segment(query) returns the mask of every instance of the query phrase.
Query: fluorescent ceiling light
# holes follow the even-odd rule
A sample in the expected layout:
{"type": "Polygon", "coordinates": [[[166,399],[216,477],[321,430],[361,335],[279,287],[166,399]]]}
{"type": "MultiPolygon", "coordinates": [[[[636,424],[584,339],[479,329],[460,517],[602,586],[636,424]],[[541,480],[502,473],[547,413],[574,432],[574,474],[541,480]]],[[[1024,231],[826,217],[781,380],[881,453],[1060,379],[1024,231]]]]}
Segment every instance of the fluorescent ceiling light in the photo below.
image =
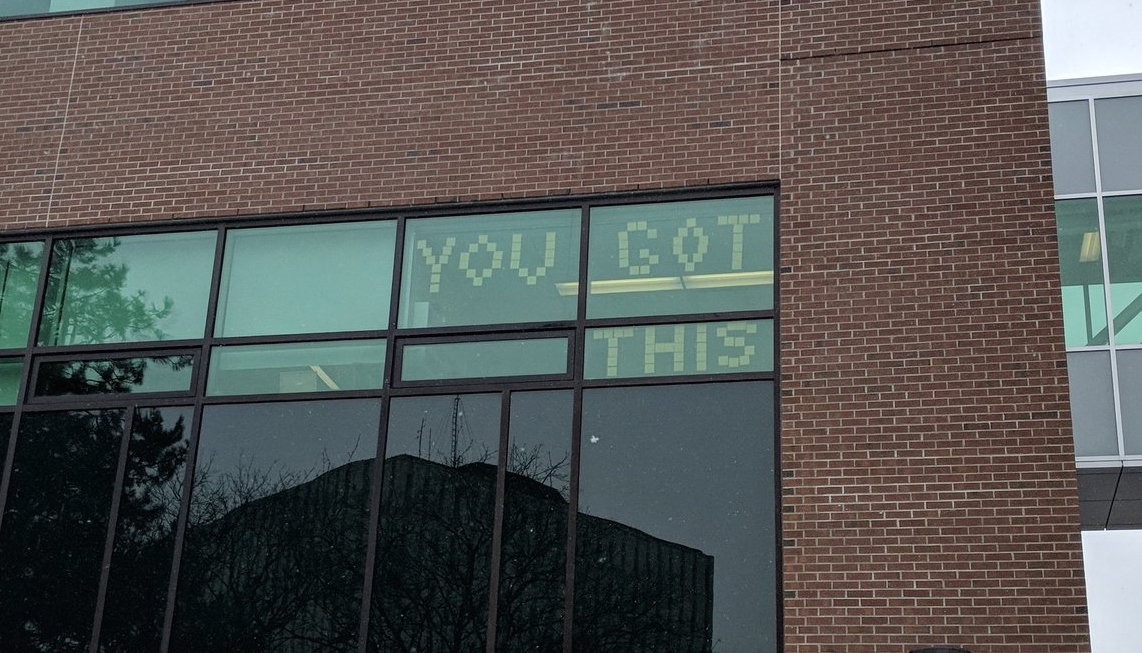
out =
{"type": "Polygon", "coordinates": [[[682,280],[684,287],[688,289],[713,288],[761,285],[772,285],[774,278],[773,271],[756,271],[752,272],[742,272],[698,275],[684,276],[682,280]]]}
{"type": "Polygon", "coordinates": [[[590,281],[589,290],[591,294],[602,294],[675,290],[684,289],[680,277],[651,277],[649,278],[638,278],[590,281]]]}
{"type": "Polygon", "coordinates": [[[1080,249],[1080,262],[1091,262],[1098,261],[1101,255],[1098,231],[1084,233],[1082,243],[1080,249]]]}
{"type": "MultiPolygon", "coordinates": [[[[589,288],[591,295],[636,292],[646,292],[691,289],[704,289],[764,285],[772,285],[774,281],[773,270],[763,271],[739,272],[683,276],[679,277],[657,277],[599,280],[590,282],[589,288]]],[[[578,294],[578,282],[567,282],[555,284],[558,293],[564,297],[578,294]]]]}
{"type": "Polygon", "coordinates": [[[309,365],[310,369],[332,390],[340,390],[339,386],[335,382],[319,365],[309,365]]]}

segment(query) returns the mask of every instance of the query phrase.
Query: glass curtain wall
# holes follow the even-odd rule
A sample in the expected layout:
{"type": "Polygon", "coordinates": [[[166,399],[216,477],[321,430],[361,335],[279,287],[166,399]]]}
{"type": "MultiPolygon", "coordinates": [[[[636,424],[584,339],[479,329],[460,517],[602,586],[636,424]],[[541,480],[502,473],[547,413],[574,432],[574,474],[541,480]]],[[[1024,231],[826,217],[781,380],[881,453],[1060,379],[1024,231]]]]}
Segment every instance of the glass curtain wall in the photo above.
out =
{"type": "Polygon", "coordinates": [[[1082,463],[1142,460],[1142,412],[1138,398],[1142,392],[1142,128],[1142,86],[1115,84],[1107,91],[1096,85],[1077,92],[1053,89],[1056,101],[1049,105],[1064,319],[1076,453],[1082,463]]]}
{"type": "Polygon", "coordinates": [[[328,653],[590,651],[754,652],[779,648],[777,577],[775,198],[770,187],[617,198],[601,197],[467,210],[421,209],[309,221],[289,219],[132,233],[106,230],[0,243],[0,641],[5,651],[328,653]]]}

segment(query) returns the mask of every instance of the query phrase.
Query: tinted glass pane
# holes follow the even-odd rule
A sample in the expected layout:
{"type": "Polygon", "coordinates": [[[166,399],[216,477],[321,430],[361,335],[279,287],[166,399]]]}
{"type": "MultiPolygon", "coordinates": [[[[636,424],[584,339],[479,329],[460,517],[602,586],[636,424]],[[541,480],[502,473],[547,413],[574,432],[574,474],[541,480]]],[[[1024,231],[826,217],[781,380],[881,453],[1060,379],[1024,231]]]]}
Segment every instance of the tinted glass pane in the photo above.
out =
{"type": "Polygon", "coordinates": [[[376,560],[369,639],[369,651],[485,651],[501,403],[500,395],[458,395],[393,399],[390,407],[380,529],[376,560]]]}
{"type": "Polygon", "coordinates": [[[1088,103],[1084,101],[1049,103],[1050,134],[1055,194],[1061,194],[1095,192],[1095,181],[1091,129],[1088,103]]]}
{"type": "Polygon", "coordinates": [[[357,223],[232,230],[228,234],[215,335],[232,336],[331,332],[382,329],[388,324],[396,225],[390,222],[357,223]]]}
{"type": "Polygon", "coordinates": [[[1119,455],[1109,351],[1071,353],[1067,355],[1071,412],[1076,456],[1119,455]]]}
{"type": "Polygon", "coordinates": [[[1095,116],[1098,135],[1099,165],[1103,191],[1129,190],[1142,189],[1142,132],[1138,128],[1139,118],[1142,114],[1142,96],[1099,99],[1095,101],[1095,116]]]}
{"type": "Polygon", "coordinates": [[[215,347],[212,352],[207,391],[209,395],[258,394],[376,389],[382,386],[385,355],[385,340],[301,343],[247,346],[215,347]]]}
{"type": "Polygon", "coordinates": [[[771,383],[749,383],[586,390],[584,394],[579,505],[577,528],[574,644],[577,651],[667,651],[745,653],[774,650],[776,643],[776,575],[773,459],[774,411],[771,383]]]}
{"type": "Polygon", "coordinates": [[[0,2],[0,17],[19,16],[40,13],[48,13],[51,9],[51,0],[5,0],[0,2]]]}
{"type": "Polygon", "coordinates": [[[1112,304],[1114,316],[1115,340],[1117,344],[1142,344],[1142,270],[1142,196],[1105,198],[1104,205],[1112,304]]]}
{"type": "Polygon", "coordinates": [[[192,409],[188,407],[139,408],[134,416],[124,484],[120,500],[113,557],[101,631],[101,652],[158,651],[166,605],[174,543],[174,531],[180,507],[189,439],[191,431],[192,409]]]}
{"type": "Polygon", "coordinates": [[[403,268],[400,327],[415,327],[543,321],[574,319],[576,310],[575,281],[578,277],[580,212],[564,210],[525,213],[414,220],[408,222],[403,268]]]}
{"type": "Polygon", "coordinates": [[[585,346],[585,378],[606,378],[771,371],[773,367],[773,324],[770,319],[726,322],[616,327],[589,329],[585,346]]]}
{"type": "Polygon", "coordinates": [[[114,7],[116,4],[115,0],[51,0],[51,11],[55,12],[64,11],[72,11],[88,9],[114,7]]]}
{"type": "Polygon", "coordinates": [[[113,489],[122,438],[122,417],[120,411],[78,411],[55,413],[24,413],[20,426],[8,498],[0,534],[0,637],[6,651],[68,651],[85,649],[90,638],[113,489]]]}
{"type": "Polygon", "coordinates": [[[573,396],[570,391],[512,393],[511,401],[503,531],[503,544],[498,601],[497,652],[561,651],[563,635],[566,537],[571,457],[573,396]]]}
{"type": "Polygon", "coordinates": [[[22,16],[31,15],[117,7],[168,4],[180,4],[192,0],[0,0],[0,17],[22,16]]]}
{"type": "Polygon", "coordinates": [[[84,361],[50,361],[40,364],[36,381],[36,396],[49,396],[190,391],[193,375],[193,356],[189,355],[160,357],[92,360],[84,361]]]}
{"type": "Polygon", "coordinates": [[[471,378],[565,374],[567,370],[568,352],[568,341],[564,338],[551,339],[531,339],[413,345],[403,347],[401,378],[406,381],[434,379],[471,378]]]}
{"type": "Polygon", "coordinates": [[[34,301],[40,274],[43,246],[42,242],[25,242],[23,243],[0,243],[0,348],[18,348],[27,346],[34,301]]]}
{"type": "Polygon", "coordinates": [[[0,359],[0,406],[11,406],[15,405],[18,398],[19,386],[21,378],[23,363],[23,359],[0,359]]]}
{"type": "Polygon", "coordinates": [[[590,230],[588,317],[612,317],[767,309],[773,306],[773,200],[769,197],[647,204],[592,209],[590,230]]]}
{"type": "Polygon", "coordinates": [[[216,239],[215,232],[144,235],[58,241],[54,246],[38,342],[42,345],[66,345],[199,338],[203,336],[216,239]]]}
{"type": "Polygon", "coordinates": [[[1064,313],[1066,347],[1076,347],[1108,344],[1108,339],[1103,267],[1097,204],[1095,199],[1082,199],[1056,202],[1057,230],[1064,313]]]}
{"type": "Polygon", "coordinates": [[[355,651],[358,632],[372,468],[381,409],[377,400],[336,401],[209,406],[203,412],[189,522],[180,572],[172,651],[355,651]]]}
{"type": "Polygon", "coordinates": [[[1122,411],[1122,423],[1126,455],[1142,454],[1142,352],[1142,351],[1133,349],[1117,351],[1117,360],[1120,400],[1122,411]]]}

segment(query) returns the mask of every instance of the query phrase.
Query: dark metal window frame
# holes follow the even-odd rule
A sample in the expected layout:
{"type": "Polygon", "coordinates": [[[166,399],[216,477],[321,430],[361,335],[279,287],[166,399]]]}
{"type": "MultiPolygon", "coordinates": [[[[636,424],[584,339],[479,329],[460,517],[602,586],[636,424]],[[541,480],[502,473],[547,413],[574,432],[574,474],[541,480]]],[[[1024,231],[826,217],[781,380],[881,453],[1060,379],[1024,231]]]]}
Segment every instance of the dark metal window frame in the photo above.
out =
{"type": "MultiPolygon", "coordinates": [[[[500,571],[507,447],[512,393],[563,389],[573,393],[570,493],[567,533],[563,651],[570,653],[574,598],[576,517],[578,510],[580,440],[584,390],[593,388],[770,381],[774,405],[774,496],[780,504],[780,407],[779,306],[780,299],[779,200],[777,184],[737,184],[693,189],[605,194],[549,199],[282,214],[259,218],[188,220],[161,223],[65,228],[47,231],[13,231],[4,233],[3,242],[43,241],[45,245],[27,348],[0,350],[0,358],[23,358],[23,377],[15,406],[0,408],[0,412],[14,415],[7,451],[0,454],[0,529],[22,414],[49,411],[116,409],[124,411],[124,431],[105,552],[108,557],[114,544],[115,513],[122,487],[132,423],[137,409],[152,407],[189,407],[193,414],[183,487],[192,488],[203,410],[210,405],[268,403],[373,398],[380,401],[381,415],[371,492],[358,650],[366,652],[380,513],[390,401],[394,397],[469,394],[497,394],[501,396],[500,440],[487,631],[488,653],[495,653],[497,619],[496,602],[500,571]],[[772,309],[729,312],[586,319],[589,218],[592,207],[742,197],[771,195],[774,206],[774,297],[772,309]],[[397,328],[406,221],[412,219],[512,213],[569,208],[581,209],[579,280],[576,319],[566,321],[414,328],[397,328]],[[359,222],[394,219],[397,223],[388,327],[380,330],[258,336],[214,337],[227,234],[232,229],[359,222]],[[213,230],[217,237],[203,339],[88,345],[40,346],[36,344],[53,249],[56,240],[213,230]],[[582,370],[586,333],[591,328],[770,319],[774,324],[772,372],[712,373],[584,380],[582,370]],[[206,394],[209,357],[213,346],[359,340],[384,338],[386,349],[382,389],[212,396],[206,394]],[[548,337],[568,337],[568,367],[566,375],[400,382],[400,352],[406,344],[449,343],[548,337]],[[33,397],[35,374],[41,362],[162,355],[173,351],[195,355],[192,392],[51,397],[33,397]]],[[[162,638],[162,653],[169,651],[178,578],[192,491],[182,493],[162,638]]],[[[776,635],[779,647],[782,634],[780,505],[776,506],[771,545],[776,553],[776,635]]],[[[100,582],[89,651],[96,653],[108,583],[107,557],[100,582]]]]}

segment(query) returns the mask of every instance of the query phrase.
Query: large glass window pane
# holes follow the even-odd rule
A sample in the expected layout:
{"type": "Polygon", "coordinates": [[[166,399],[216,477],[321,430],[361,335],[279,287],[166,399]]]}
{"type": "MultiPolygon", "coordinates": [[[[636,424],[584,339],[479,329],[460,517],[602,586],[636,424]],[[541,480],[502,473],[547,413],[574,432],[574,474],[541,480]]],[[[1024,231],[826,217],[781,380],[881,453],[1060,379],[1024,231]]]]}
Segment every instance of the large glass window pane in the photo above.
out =
{"type": "Polygon", "coordinates": [[[54,413],[23,413],[0,536],[0,640],[5,651],[43,651],[84,650],[90,638],[115,477],[123,433],[121,411],[75,411],[54,413]]]}
{"type": "Polygon", "coordinates": [[[405,381],[440,379],[457,379],[566,374],[568,359],[568,340],[564,338],[534,338],[528,339],[407,345],[403,347],[401,377],[405,381]]]}
{"type": "Polygon", "coordinates": [[[1077,347],[1108,344],[1108,339],[1104,279],[1097,201],[1093,199],[1060,201],[1056,203],[1057,230],[1064,316],[1065,341],[1067,347],[1077,347]]]}
{"type": "Polygon", "coordinates": [[[181,502],[188,446],[191,431],[192,409],[188,407],[138,408],[133,419],[124,484],[121,492],[113,555],[101,631],[101,652],[158,651],[161,636],[172,562],[175,530],[181,502]]]}
{"type": "Polygon", "coordinates": [[[1123,434],[1126,455],[1142,454],[1142,352],[1138,349],[1117,351],[1117,371],[1118,375],[1123,434]]]}
{"type": "Polygon", "coordinates": [[[27,16],[42,14],[77,11],[106,8],[150,5],[179,4],[193,0],[0,0],[0,17],[27,16]]]}
{"type": "Polygon", "coordinates": [[[1089,107],[1086,101],[1052,103],[1048,105],[1055,195],[1095,192],[1095,179],[1089,107]]]}
{"type": "Polygon", "coordinates": [[[595,389],[584,391],[575,577],[574,645],[576,651],[655,651],[749,653],[774,650],[777,636],[773,385],[764,381],[751,383],[595,389]]]}
{"type": "Polygon", "coordinates": [[[380,527],[376,557],[368,650],[378,653],[394,651],[485,651],[501,406],[499,394],[393,398],[390,405],[380,527]]]}
{"type": "Polygon", "coordinates": [[[18,398],[19,387],[22,377],[23,360],[18,358],[0,359],[0,406],[14,406],[18,398]]]}
{"type": "Polygon", "coordinates": [[[588,316],[594,318],[770,309],[773,305],[773,202],[771,196],[664,203],[595,208],[591,211],[589,266],[588,316]]]}
{"type": "Polygon", "coordinates": [[[385,341],[381,339],[370,340],[217,347],[212,350],[207,392],[210,395],[260,394],[378,389],[382,385],[385,357],[385,341]]]}
{"type": "Polygon", "coordinates": [[[567,524],[571,458],[573,395],[569,390],[556,391],[512,393],[511,399],[500,578],[497,609],[497,651],[508,653],[562,650],[567,524]]]}
{"type": "Polygon", "coordinates": [[[288,651],[356,651],[372,470],[381,408],[378,400],[334,401],[208,406],[203,412],[188,525],[180,571],[172,651],[243,651],[249,653],[288,651]]]}
{"type": "Polygon", "coordinates": [[[580,236],[580,211],[562,210],[510,214],[412,220],[408,221],[403,264],[400,327],[417,327],[567,320],[575,318],[580,236]]]}
{"type": "Polygon", "coordinates": [[[1071,412],[1076,455],[1080,457],[1114,455],[1119,453],[1109,352],[1105,351],[1071,353],[1067,355],[1071,412]]]}
{"type": "Polygon", "coordinates": [[[773,371],[773,320],[749,320],[744,321],[616,327],[589,329],[585,345],[584,375],[587,379],[773,371]]]}
{"type": "Polygon", "coordinates": [[[1142,130],[1138,129],[1139,116],[1142,116],[1142,95],[1132,97],[1108,98],[1095,100],[1095,115],[1098,137],[1099,167],[1103,191],[1133,190],[1142,189],[1142,130]]]}
{"type": "Polygon", "coordinates": [[[0,243],[0,348],[21,348],[27,346],[35,297],[40,274],[43,251],[43,242],[21,242],[19,243],[0,243]]]}
{"type": "Polygon", "coordinates": [[[396,225],[392,221],[232,230],[228,233],[215,336],[236,336],[333,332],[384,329],[388,324],[396,225]]]}
{"type": "Polygon", "coordinates": [[[1136,196],[1105,198],[1104,206],[1112,305],[1116,344],[1142,344],[1142,195],[1136,196]]]}
{"type": "Polygon", "coordinates": [[[51,0],[5,0],[0,2],[0,17],[31,15],[51,12],[51,0]]]}
{"type": "Polygon", "coordinates": [[[204,332],[216,240],[214,231],[65,240],[57,241],[53,248],[42,321],[38,337],[39,345],[68,345],[201,338],[204,332]]]}
{"type": "Polygon", "coordinates": [[[36,396],[92,395],[126,393],[190,392],[193,379],[193,365],[194,359],[192,355],[173,355],[160,357],[103,359],[78,361],[48,361],[40,364],[36,378],[36,396]]]}

